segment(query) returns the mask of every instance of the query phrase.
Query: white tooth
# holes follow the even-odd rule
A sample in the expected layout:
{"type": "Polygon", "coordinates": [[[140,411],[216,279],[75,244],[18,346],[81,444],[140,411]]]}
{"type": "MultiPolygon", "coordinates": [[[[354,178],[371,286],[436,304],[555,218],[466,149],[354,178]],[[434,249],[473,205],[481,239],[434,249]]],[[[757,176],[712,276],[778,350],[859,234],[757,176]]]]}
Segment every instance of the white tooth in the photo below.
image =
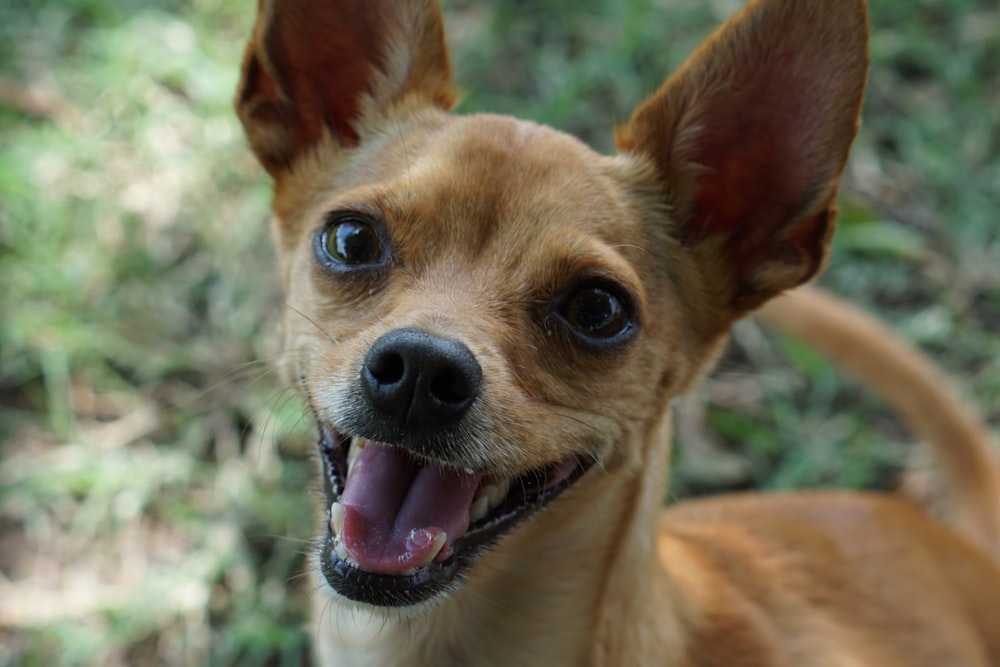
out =
{"type": "Polygon", "coordinates": [[[489,498],[485,495],[479,495],[473,503],[470,509],[470,519],[472,523],[483,518],[487,515],[489,508],[489,498]]]}
{"type": "Polygon", "coordinates": [[[343,542],[340,539],[335,540],[334,550],[337,556],[342,560],[350,562],[350,557],[343,542]]]}
{"type": "Polygon", "coordinates": [[[341,503],[335,501],[331,504],[330,511],[330,522],[329,524],[331,532],[335,535],[340,535],[343,530],[345,518],[345,509],[341,503]]]}
{"type": "Polygon", "coordinates": [[[488,509],[491,509],[497,506],[502,497],[499,493],[499,489],[496,485],[491,484],[481,487],[478,493],[480,498],[486,498],[488,509]]]}
{"type": "Polygon", "coordinates": [[[482,489],[489,499],[489,504],[491,509],[497,507],[504,499],[508,493],[510,485],[510,478],[500,480],[495,484],[490,484],[482,489]]]}
{"type": "Polygon", "coordinates": [[[473,509],[482,497],[487,499],[487,511],[499,506],[508,494],[511,482],[510,478],[498,479],[491,476],[483,479],[477,492],[473,504],[473,509]]]}
{"type": "Polygon", "coordinates": [[[447,535],[444,531],[436,535],[430,550],[424,558],[418,563],[417,567],[428,565],[439,555],[447,540],[447,535]]]}
{"type": "Polygon", "coordinates": [[[498,489],[499,495],[497,501],[498,504],[508,495],[512,482],[511,478],[503,478],[498,485],[498,489]]]}
{"type": "Polygon", "coordinates": [[[464,470],[465,474],[470,475],[474,474],[474,472],[471,468],[466,467],[464,470]]]}
{"type": "Polygon", "coordinates": [[[348,473],[349,476],[354,467],[356,461],[361,452],[365,448],[366,440],[359,438],[353,439],[349,448],[347,461],[348,473]]]}

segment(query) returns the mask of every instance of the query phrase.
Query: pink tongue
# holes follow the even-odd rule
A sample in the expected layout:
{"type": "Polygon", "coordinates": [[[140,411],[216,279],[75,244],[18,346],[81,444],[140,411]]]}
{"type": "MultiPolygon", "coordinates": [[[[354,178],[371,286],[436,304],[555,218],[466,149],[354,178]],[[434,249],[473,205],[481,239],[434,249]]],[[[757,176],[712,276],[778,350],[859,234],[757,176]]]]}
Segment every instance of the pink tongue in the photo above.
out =
{"type": "Polygon", "coordinates": [[[415,462],[404,450],[368,441],[348,476],[340,502],[345,510],[344,526],[340,536],[349,555],[366,571],[388,574],[400,574],[418,565],[429,556],[437,534],[446,533],[448,539],[437,558],[442,559],[449,554],[451,541],[464,534],[469,524],[469,507],[483,475],[476,473],[470,474],[443,468],[436,464],[422,464],[415,462]]]}

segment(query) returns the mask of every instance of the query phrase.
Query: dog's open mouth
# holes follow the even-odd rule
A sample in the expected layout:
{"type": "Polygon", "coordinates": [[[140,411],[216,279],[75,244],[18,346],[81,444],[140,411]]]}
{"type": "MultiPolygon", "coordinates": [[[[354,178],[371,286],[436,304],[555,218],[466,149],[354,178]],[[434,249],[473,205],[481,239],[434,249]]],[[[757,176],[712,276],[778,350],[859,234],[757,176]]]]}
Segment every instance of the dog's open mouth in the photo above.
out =
{"type": "Polygon", "coordinates": [[[594,459],[575,456],[513,478],[501,478],[416,458],[404,449],[365,439],[343,436],[326,427],[321,428],[320,448],[325,474],[328,532],[323,544],[321,570],[332,587],[345,597],[379,606],[404,606],[422,602],[445,590],[491,543],[552,500],[585,473],[594,459]]]}

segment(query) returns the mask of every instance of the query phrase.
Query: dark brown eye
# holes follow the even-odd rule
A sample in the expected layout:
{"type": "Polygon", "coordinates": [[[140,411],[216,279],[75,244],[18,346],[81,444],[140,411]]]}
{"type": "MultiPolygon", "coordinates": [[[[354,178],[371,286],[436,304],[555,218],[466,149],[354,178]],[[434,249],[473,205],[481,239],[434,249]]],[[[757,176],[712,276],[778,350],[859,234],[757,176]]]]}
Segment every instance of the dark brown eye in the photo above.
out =
{"type": "Polygon", "coordinates": [[[322,232],[320,246],[327,258],[338,264],[350,266],[361,266],[375,264],[381,260],[383,254],[382,243],[379,235],[369,223],[360,217],[349,216],[332,218],[322,232]]]}
{"type": "Polygon", "coordinates": [[[579,334],[586,338],[601,342],[605,342],[629,332],[632,323],[624,301],[612,290],[601,286],[588,286],[578,290],[570,296],[563,307],[562,314],[567,323],[579,334]]]}
{"type": "Polygon", "coordinates": [[[336,264],[346,267],[364,266],[378,263],[382,258],[382,240],[378,233],[366,219],[356,215],[334,215],[330,216],[326,224],[316,236],[316,250],[325,264],[336,264]]]}

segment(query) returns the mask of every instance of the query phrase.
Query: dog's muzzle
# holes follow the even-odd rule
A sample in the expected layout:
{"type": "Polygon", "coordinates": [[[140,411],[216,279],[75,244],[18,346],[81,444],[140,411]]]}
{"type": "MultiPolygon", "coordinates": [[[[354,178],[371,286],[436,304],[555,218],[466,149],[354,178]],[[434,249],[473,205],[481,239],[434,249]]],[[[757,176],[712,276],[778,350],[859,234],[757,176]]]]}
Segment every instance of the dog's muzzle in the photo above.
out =
{"type": "Polygon", "coordinates": [[[575,455],[510,479],[467,467],[469,445],[475,442],[474,404],[483,398],[483,372],[473,353],[463,343],[407,328],[387,332],[372,345],[362,361],[356,407],[346,425],[320,424],[320,445],[328,504],[328,533],[321,552],[321,569],[332,588],[348,598],[380,606],[400,606],[422,602],[445,590],[488,546],[579,478],[591,465],[594,459],[575,455]]]}

